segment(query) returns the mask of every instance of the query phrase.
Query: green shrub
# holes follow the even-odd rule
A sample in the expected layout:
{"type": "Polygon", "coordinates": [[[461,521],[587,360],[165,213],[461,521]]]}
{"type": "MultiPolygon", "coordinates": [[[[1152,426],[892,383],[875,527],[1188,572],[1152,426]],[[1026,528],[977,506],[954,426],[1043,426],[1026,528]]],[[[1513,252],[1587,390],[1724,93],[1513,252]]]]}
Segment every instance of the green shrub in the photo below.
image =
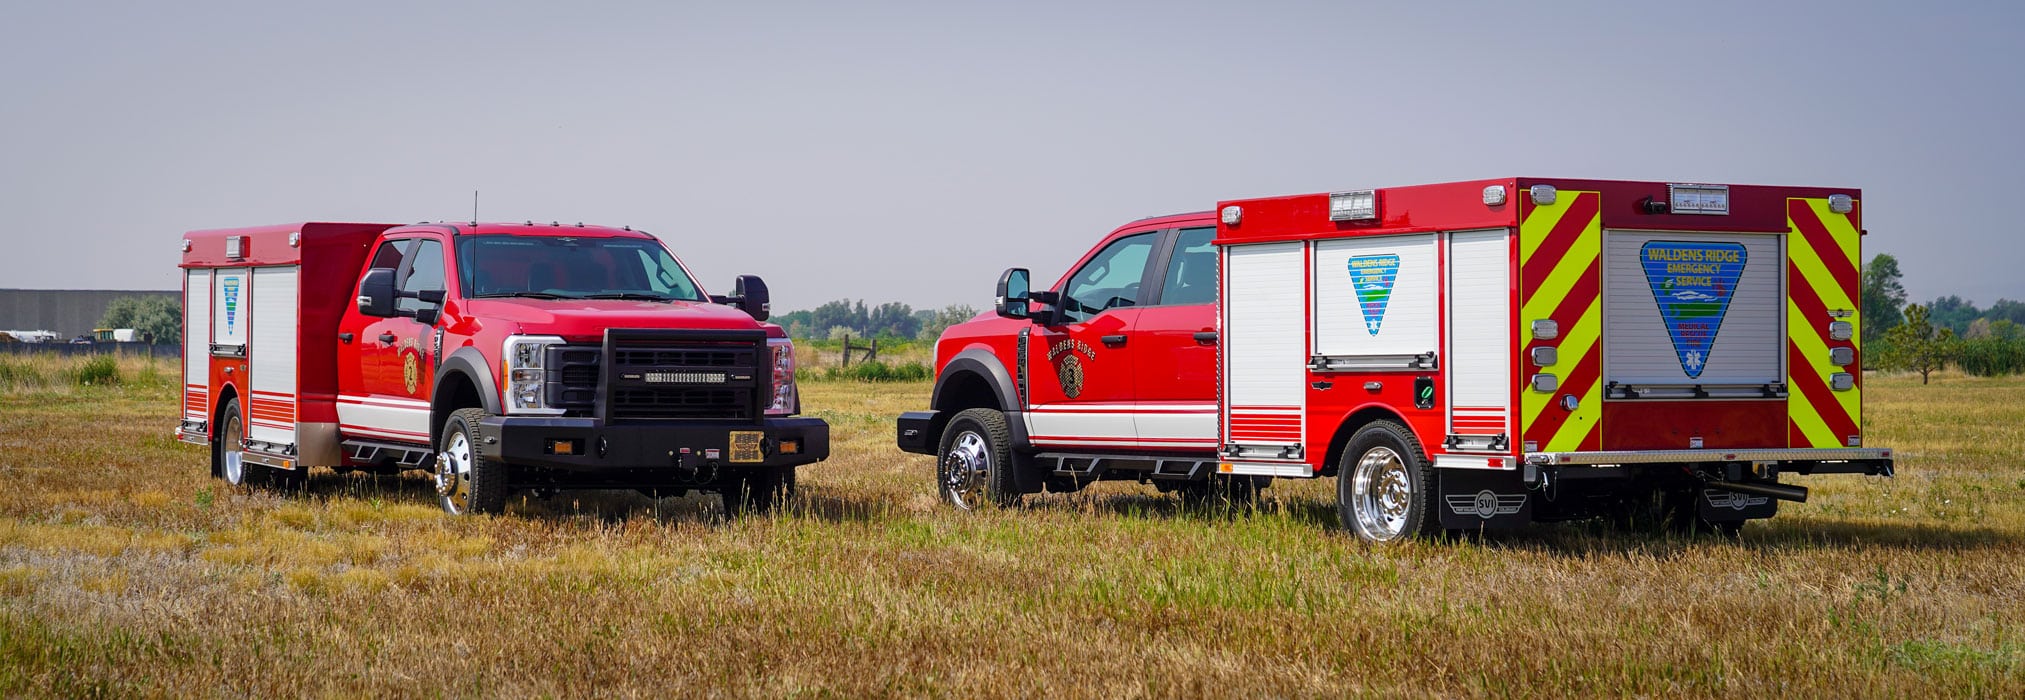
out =
{"type": "Polygon", "coordinates": [[[1993,337],[1987,337],[1963,341],[1959,345],[1954,363],[1965,373],[1976,376],[2000,376],[2025,373],[2025,340],[2018,340],[1993,337]]]}
{"type": "Polygon", "coordinates": [[[29,358],[6,355],[0,355],[0,388],[26,388],[41,387],[48,381],[39,368],[35,366],[29,358]]]}
{"type": "Polygon", "coordinates": [[[819,379],[832,381],[893,382],[922,381],[932,377],[932,372],[927,365],[919,363],[907,363],[889,364],[879,361],[867,361],[844,367],[830,367],[818,373],[812,369],[797,376],[801,379],[819,379]]]}
{"type": "Polygon", "coordinates": [[[69,372],[74,383],[82,386],[97,385],[117,385],[121,378],[117,358],[111,354],[92,355],[69,372]]]}

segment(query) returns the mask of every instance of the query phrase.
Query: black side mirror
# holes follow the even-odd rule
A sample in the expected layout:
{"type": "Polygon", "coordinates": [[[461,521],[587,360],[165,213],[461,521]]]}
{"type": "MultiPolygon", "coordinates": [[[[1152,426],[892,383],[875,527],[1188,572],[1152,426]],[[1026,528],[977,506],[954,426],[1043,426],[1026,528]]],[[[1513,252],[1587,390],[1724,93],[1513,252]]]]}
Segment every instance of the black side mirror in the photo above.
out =
{"type": "Polygon", "coordinates": [[[439,289],[435,290],[422,290],[415,293],[416,298],[424,303],[440,306],[448,293],[444,290],[439,289]]]}
{"type": "Polygon", "coordinates": [[[740,275],[734,280],[733,294],[726,296],[712,296],[712,302],[730,305],[743,310],[758,321],[767,321],[770,317],[770,296],[767,285],[760,277],[753,275],[740,275]]]}
{"type": "Polygon", "coordinates": [[[1030,317],[1030,272],[1023,268],[1010,268],[1003,273],[997,283],[994,306],[997,314],[1002,317],[1016,319],[1026,319],[1030,317]]]}
{"type": "Polygon", "coordinates": [[[376,317],[392,317],[396,315],[395,304],[394,269],[374,268],[368,270],[361,283],[357,303],[360,314],[376,317]]]}
{"type": "Polygon", "coordinates": [[[427,326],[434,326],[439,318],[441,311],[440,307],[434,306],[425,306],[414,310],[414,318],[421,324],[427,326]]]}

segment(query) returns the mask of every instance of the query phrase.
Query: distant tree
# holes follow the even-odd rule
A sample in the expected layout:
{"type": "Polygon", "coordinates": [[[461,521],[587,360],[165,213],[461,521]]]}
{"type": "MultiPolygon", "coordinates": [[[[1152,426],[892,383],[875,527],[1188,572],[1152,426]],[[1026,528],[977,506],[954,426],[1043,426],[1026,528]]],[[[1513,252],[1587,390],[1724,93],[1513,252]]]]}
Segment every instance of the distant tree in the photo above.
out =
{"type": "Polygon", "coordinates": [[[1937,327],[1929,318],[1930,312],[1927,307],[1915,304],[1907,306],[1904,312],[1904,322],[1890,329],[1884,336],[1884,355],[1880,359],[1884,367],[1919,372],[1923,385],[1929,383],[1931,373],[1944,368],[1954,357],[1959,342],[1951,329],[1937,327]]]}
{"type": "Polygon", "coordinates": [[[1992,337],[1991,324],[1989,318],[1977,318],[1970,323],[1962,336],[1965,339],[1971,340],[1976,339],[1984,339],[1992,337]]]}
{"type": "Polygon", "coordinates": [[[2021,302],[2007,299],[2000,299],[1985,311],[1984,316],[1993,320],[2008,320],[2016,324],[2025,324],[2025,302],[2021,302]]]}
{"type": "Polygon", "coordinates": [[[104,328],[131,328],[141,333],[144,339],[151,338],[153,343],[164,344],[181,344],[182,310],[180,304],[176,299],[165,296],[129,296],[112,299],[97,326],[104,328]]]}
{"type": "Polygon", "coordinates": [[[1946,328],[1954,331],[1957,336],[1963,335],[1971,322],[1983,314],[1972,302],[1952,294],[1935,299],[1929,306],[1929,321],[1937,328],[1946,328]]]}
{"type": "Polygon", "coordinates": [[[826,333],[825,338],[829,340],[842,340],[846,338],[855,336],[862,337],[861,333],[850,327],[849,326],[831,326],[826,333]]]}
{"type": "Polygon", "coordinates": [[[1877,254],[1863,270],[1861,304],[1863,339],[1866,343],[1882,337],[1885,331],[1902,323],[1903,319],[1899,310],[1906,302],[1906,294],[1902,282],[1902,276],[1896,258],[1889,254],[1877,254]]]}
{"type": "Polygon", "coordinates": [[[900,302],[890,302],[877,306],[869,311],[864,325],[859,329],[868,336],[912,338],[918,329],[918,323],[910,306],[900,302]]]}
{"type": "Polygon", "coordinates": [[[2025,326],[2006,318],[2000,318],[1989,322],[1989,336],[1997,340],[2014,341],[2025,337],[2025,326]]]}
{"type": "Polygon", "coordinates": [[[935,341],[949,327],[969,320],[977,315],[977,309],[967,304],[953,304],[938,310],[923,313],[928,316],[922,320],[916,338],[925,341],[935,341]]]}

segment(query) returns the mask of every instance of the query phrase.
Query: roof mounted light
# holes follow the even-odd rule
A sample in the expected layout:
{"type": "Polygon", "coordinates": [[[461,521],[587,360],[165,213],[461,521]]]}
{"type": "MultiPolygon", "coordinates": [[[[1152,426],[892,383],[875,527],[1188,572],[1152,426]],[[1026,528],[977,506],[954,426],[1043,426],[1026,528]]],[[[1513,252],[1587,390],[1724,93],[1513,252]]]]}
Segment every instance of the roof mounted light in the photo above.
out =
{"type": "Polygon", "coordinates": [[[1535,206],[1549,206],[1555,204],[1557,191],[1553,185],[1539,184],[1529,187],[1529,194],[1535,206]]]}
{"type": "Polygon", "coordinates": [[[1502,185],[1492,185],[1485,187],[1482,191],[1482,200],[1485,205],[1490,206],[1497,206],[1502,205],[1506,202],[1507,196],[1506,188],[1502,185]]]}
{"type": "Polygon", "coordinates": [[[1831,212],[1839,214],[1849,214],[1853,209],[1853,200],[1848,194],[1831,194],[1828,198],[1828,204],[1831,212]]]}
{"type": "Polygon", "coordinates": [[[1332,193],[1329,200],[1330,208],[1329,213],[1331,221],[1374,220],[1378,218],[1375,190],[1357,190],[1339,193],[1332,193]]]}
{"type": "Polygon", "coordinates": [[[192,247],[192,242],[188,239],[183,239],[181,243],[181,252],[187,253],[191,251],[192,247]]]}
{"type": "Polygon", "coordinates": [[[1730,193],[1728,185],[1692,184],[1669,184],[1669,212],[1676,214],[1726,215],[1730,213],[1730,193]]]}
{"type": "Polygon", "coordinates": [[[1234,205],[1229,205],[1224,207],[1220,211],[1220,219],[1223,224],[1227,226],[1238,226],[1242,217],[1242,210],[1240,206],[1234,205]]]}

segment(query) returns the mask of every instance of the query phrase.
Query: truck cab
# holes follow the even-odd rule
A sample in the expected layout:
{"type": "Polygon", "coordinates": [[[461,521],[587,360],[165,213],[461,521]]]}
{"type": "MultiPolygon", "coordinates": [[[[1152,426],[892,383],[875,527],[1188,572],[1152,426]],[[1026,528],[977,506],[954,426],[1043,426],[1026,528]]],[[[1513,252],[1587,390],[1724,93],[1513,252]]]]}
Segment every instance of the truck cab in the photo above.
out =
{"type": "Polygon", "coordinates": [[[711,296],[657,238],[635,230],[576,225],[442,223],[405,226],[314,223],[190,233],[185,240],[187,350],[184,440],[213,447],[213,471],[229,481],[299,482],[312,466],[379,471],[426,469],[433,473],[443,507],[452,513],[497,512],[517,489],[627,488],[673,494],[694,490],[721,492],[732,509],[768,509],[792,487],[795,467],[827,458],[827,425],[798,414],[791,342],[769,316],[768,290],[757,277],[740,276],[731,295],[711,296]]]}
{"type": "Polygon", "coordinates": [[[1000,280],[994,312],[947,329],[936,345],[937,379],[929,411],[908,412],[899,419],[899,446],[905,451],[942,456],[937,476],[944,500],[962,509],[1015,502],[1022,493],[1077,490],[1099,480],[1139,480],[1193,500],[1248,499],[1266,480],[1217,475],[1217,287],[1216,218],[1210,211],[1137,220],[1106,235],[1046,291],[1029,291],[1029,271],[1010,269],[1000,280]]]}

